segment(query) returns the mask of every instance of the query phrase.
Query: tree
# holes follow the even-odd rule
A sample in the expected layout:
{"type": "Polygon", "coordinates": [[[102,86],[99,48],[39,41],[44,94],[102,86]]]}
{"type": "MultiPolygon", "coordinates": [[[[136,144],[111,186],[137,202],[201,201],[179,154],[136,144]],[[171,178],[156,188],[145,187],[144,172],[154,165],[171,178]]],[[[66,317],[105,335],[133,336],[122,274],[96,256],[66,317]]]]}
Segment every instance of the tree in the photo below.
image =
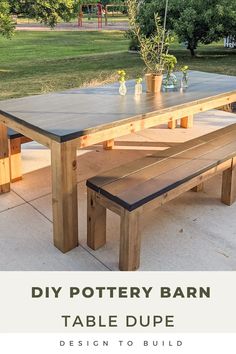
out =
{"type": "Polygon", "coordinates": [[[108,4],[113,4],[111,5],[116,4],[118,5],[118,6],[126,3],[126,1],[124,0],[103,0],[101,1],[104,6],[108,4]]]}
{"type": "MultiPolygon", "coordinates": [[[[0,0],[0,33],[6,36],[10,36],[14,30],[14,24],[11,19],[11,14],[21,14],[31,18],[33,18],[50,26],[53,27],[61,20],[69,21],[74,14],[78,12],[78,6],[85,0],[0,0]]],[[[90,2],[98,2],[95,0],[90,0],[90,2]]]]}
{"type": "Polygon", "coordinates": [[[4,0],[0,0],[0,34],[4,36],[9,37],[13,34],[14,28],[14,24],[11,18],[10,13],[10,8],[8,2],[4,0]]]}
{"type": "MultiPolygon", "coordinates": [[[[181,42],[186,42],[187,47],[190,51],[192,56],[194,56],[199,42],[205,44],[209,44],[220,39],[226,35],[229,29],[227,23],[230,19],[231,15],[228,10],[230,6],[235,16],[235,12],[236,0],[196,0],[198,1],[190,0],[178,0],[179,5],[182,4],[182,11],[179,12],[179,16],[177,21],[172,21],[173,27],[181,42]],[[232,3],[234,3],[234,10],[232,7],[232,3]]],[[[177,6],[176,3],[172,5],[177,6]]]]}
{"type": "Polygon", "coordinates": [[[28,17],[33,18],[50,26],[50,27],[54,27],[60,19],[67,21],[72,17],[79,2],[80,1],[72,0],[22,0],[18,1],[14,0],[8,0],[11,7],[11,12],[18,14],[22,14],[28,17]]]}
{"type": "MultiPolygon", "coordinates": [[[[234,35],[236,32],[236,0],[169,0],[167,26],[168,29],[172,29],[177,35],[180,42],[185,42],[193,57],[195,55],[195,51],[199,43],[208,44],[218,40],[223,37],[230,34],[234,35]]],[[[144,34],[150,35],[154,30],[154,14],[157,13],[162,17],[164,12],[165,4],[165,0],[155,1],[157,0],[148,0],[140,2],[139,20],[144,34]]]]}

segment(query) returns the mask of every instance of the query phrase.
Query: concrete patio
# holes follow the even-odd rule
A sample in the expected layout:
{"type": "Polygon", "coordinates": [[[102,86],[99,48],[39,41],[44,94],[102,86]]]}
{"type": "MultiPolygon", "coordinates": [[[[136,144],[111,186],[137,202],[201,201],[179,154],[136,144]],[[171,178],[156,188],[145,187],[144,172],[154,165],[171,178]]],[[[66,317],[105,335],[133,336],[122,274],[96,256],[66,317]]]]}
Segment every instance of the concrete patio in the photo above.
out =
{"type": "MultiPolygon", "coordinates": [[[[23,145],[22,153],[24,180],[12,184],[12,192],[0,196],[0,270],[24,270],[95,271],[118,270],[119,232],[119,217],[109,212],[108,217],[107,245],[98,251],[91,251],[86,244],[86,190],[85,183],[86,179],[96,174],[140,157],[207,133],[235,122],[236,115],[218,111],[210,111],[195,116],[193,129],[180,129],[170,130],[163,125],[134,134],[117,139],[115,149],[111,151],[104,151],[101,145],[93,146],[88,149],[80,151],[78,157],[78,164],[79,224],[80,246],[67,254],[63,254],[53,246],[52,234],[50,151],[34,142],[23,145]]],[[[205,184],[204,192],[195,193],[189,192],[144,216],[142,222],[141,271],[204,270],[236,270],[236,203],[229,208],[220,202],[221,176],[217,176],[205,184]]]]}

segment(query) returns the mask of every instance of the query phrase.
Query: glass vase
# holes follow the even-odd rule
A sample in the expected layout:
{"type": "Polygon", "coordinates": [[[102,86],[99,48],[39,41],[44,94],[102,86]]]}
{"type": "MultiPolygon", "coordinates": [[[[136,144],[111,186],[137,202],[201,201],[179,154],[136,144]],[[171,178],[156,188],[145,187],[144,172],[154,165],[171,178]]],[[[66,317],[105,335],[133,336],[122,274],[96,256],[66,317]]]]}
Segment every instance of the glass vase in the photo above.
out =
{"type": "Polygon", "coordinates": [[[187,73],[183,73],[181,81],[181,88],[187,88],[188,86],[188,74],[187,73]]]}
{"type": "Polygon", "coordinates": [[[166,89],[174,89],[177,85],[177,77],[172,73],[166,73],[168,74],[164,75],[163,80],[163,88],[166,89]]]}
{"type": "Polygon", "coordinates": [[[142,84],[140,83],[136,83],[135,86],[135,95],[141,95],[142,93],[142,84]]]}
{"type": "Polygon", "coordinates": [[[119,93],[121,96],[125,96],[127,92],[127,90],[126,83],[124,82],[120,82],[119,93]]]}

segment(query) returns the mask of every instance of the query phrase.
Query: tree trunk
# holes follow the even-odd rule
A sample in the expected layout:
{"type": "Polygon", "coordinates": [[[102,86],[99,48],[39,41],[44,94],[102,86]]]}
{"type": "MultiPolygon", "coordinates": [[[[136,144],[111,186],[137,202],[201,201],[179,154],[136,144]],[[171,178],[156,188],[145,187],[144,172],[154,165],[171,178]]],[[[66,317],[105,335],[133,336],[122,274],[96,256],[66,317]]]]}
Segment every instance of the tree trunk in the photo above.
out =
{"type": "Polygon", "coordinates": [[[189,48],[190,52],[192,57],[195,57],[195,49],[191,48],[189,48]]]}
{"type": "Polygon", "coordinates": [[[195,57],[195,51],[197,47],[198,42],[196,41],[192,38],[193,39],[188,40],[187,43],[187,49],[190,50],[191,56],[194,57],[195,57]]]}

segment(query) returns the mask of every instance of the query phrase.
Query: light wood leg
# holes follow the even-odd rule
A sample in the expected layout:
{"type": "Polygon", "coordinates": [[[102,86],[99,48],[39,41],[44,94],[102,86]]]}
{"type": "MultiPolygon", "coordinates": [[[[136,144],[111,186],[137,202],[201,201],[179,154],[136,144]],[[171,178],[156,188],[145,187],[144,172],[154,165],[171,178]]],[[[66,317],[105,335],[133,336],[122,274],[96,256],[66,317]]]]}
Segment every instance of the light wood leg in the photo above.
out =
{"type": "Polygon", "coordinates": [[[88,188],[87,191],[87,242],[88,246],[94,250],[96,250],[101,247],[106,243],[106,208],[102,206],[97,202],[96,197],[96,192],[88,188]]]}
{"type": "Polygon", "coordinates": [[[180,126],[183,128],[192,128],[193,126],[193,114],[189,114],[191,115],[181,118],[181,121],[180,126]]]}
{"type": "Polygon", "coordinates": [[[112,140],[108,140],[104,142],[103,143],[103,148],[106,150],[112,150],[114,147],[114,139],[110,139],[112,140]]]}
{"type": "Polygon", "coordinates": [[[168,123],[168,128],[171,129],[175,129],[177,126],[177,120],[172,119],[172,121],[171,119],[168,123]]]}
{"type": "Polygon", "coordinates": [[[221,106],[216,109],[221,110],[223,111],[232,113],[233,111],[232,104],[227,104],[222,106],[221,106]]]}
{"type": "Polygon", "coordinates": [[[6,126],[0,123],[0,193],[5,193],[10,191],[10,166],[9,156],[8,135],[8,130],[6,126]]]}
{"type": "Polygon", "coordinates": [[[201,183],[190,190],[194,191],[192,192],[199,192],[203,191],[204,187],[204,185],[205,184],[201,183]]]}
{"type": "Polygon", "coordinates": [[[15,182],[21,180],[22,178],[22,171],[21,152],[21,138],[17,138],[13,139],[10,139],[10,168],[11,182],[15,182]]]}
{"type": "Polygon", "coordinates": [[[129,212],[125,209],[121,216],[120,239],[120,251],[119,266],[120,270],[126,271],[130,271],[135,270],[139,267],[140,261],[140,250],[141,240],[139,222],[139,213],[134,211],[135,212],[129,212]]]}
{"type": "Polygon", "coordinates": [[[228,169],[223,172],[222,184],[222,188],[221,201],[225,204],[230,206],[231,205],[235,202],[236,198],[236,158],[233,158],[231,168],[228,169]]]}
{"type": "Polygon", "coordinates": [[[64,253],[78,246],[78,213],[77,190],[77,165],[76,148],[71,142],[59,143],[53,141],[51,145],[52,184],[52,196],[53,218],[53,223],[54,245],[64,253]]]}

